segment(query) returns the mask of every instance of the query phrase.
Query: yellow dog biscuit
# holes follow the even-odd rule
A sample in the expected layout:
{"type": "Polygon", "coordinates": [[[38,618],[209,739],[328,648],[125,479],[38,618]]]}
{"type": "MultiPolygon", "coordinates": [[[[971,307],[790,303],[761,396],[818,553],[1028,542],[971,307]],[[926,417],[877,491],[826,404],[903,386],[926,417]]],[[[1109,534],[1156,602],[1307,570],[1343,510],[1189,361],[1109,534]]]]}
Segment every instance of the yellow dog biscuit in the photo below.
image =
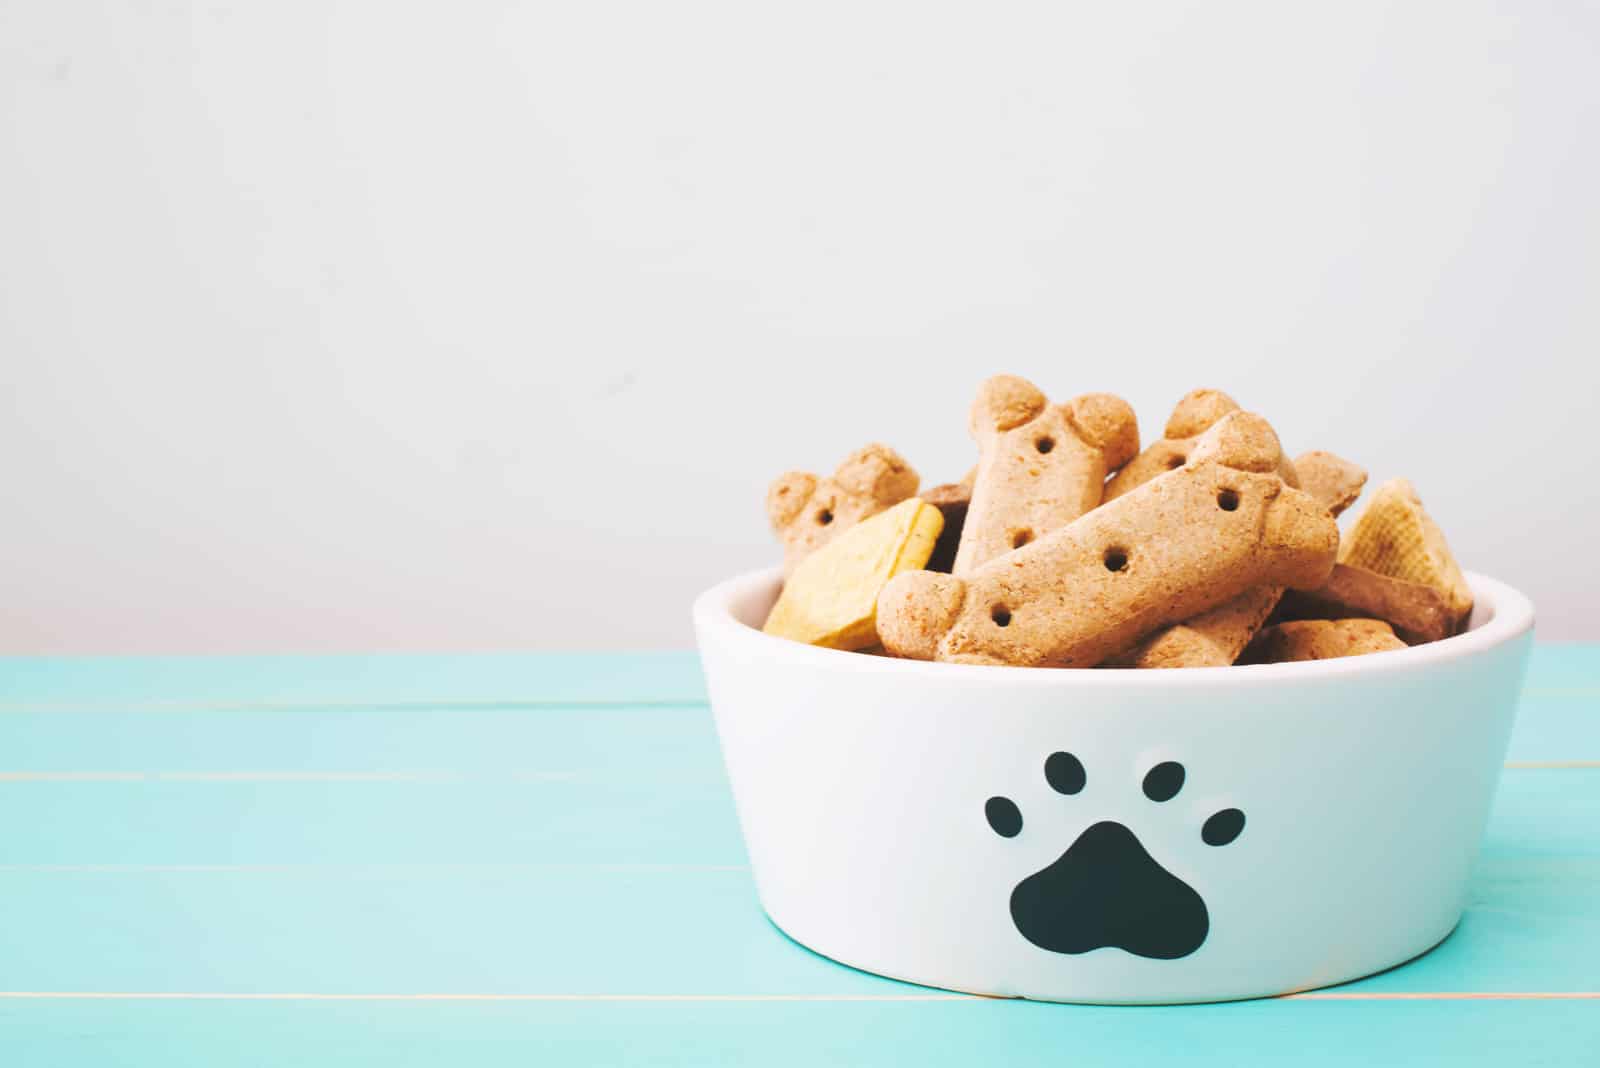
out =
{"type": "Polygon", "coordinates": [[[784,573],[791,574],[800,561],[855,524],[916,494],[919,476],[899,454],[887,446],[874,442],[851,453],[831,477],[820,478],[807,472],[787,472],[774,481],[767,494],[766,506],[770,524],[785,548],[784,573]]]}
{"type": "Polygon", "coordinates": [[[875,609],[878,593],[893,576],[909,569],[921,568],[931,554],[943,523],[939,510],[913,498],[855,525],[800,562],[786,582],[762,629],[768,634],[836,649],[863,649],[876,644],[875,609]]]}
{"type": "MultiPolygon", "coordinates": [[[[1266,585],[1253,588],[1191,619],[1162,628],[1140,640],[1135,646],[1105,661],[1107,666],[1145,668],[1209,667],[1228,666],[1235,662],[1274,610],[1285,590],[1279,585],[1266,585]]],[[[1313,452],[1296,459],[1294,465],[1300,477],[1302,490],[1337,516],[1355,499],[1367,477],[1365,470],[1328,452],[1313,452]]]]}
{"type": "Polygon", "coordinates": [[[1451,613],[1452,631],[1464,623],[1473,606],[1473,594],[1439,527],[1425,510],[1411,482],[1396,478],[1379,487],[1341,545],[1338,561],[1402,580],[1430,586],[1443,595],[1451,613]]]}
{"type": "Polygon", "coordinates": [[[1307,620],[1284,622],[1265,628],[1251,644],[1241,663],[1278,663],[1339,658],[1407,648],[1386,622],[1377,619],[1352,618],[1335,620],[1307,620]]]}
{"type": "Polygon", "coordinates": [[[1261,583],[1314,587],[1326,579],[1337,549],[1339,531],[1328,511],[1310,497],[1286,485],[1276,472],[1281,455],[1275,434],[1261,417],[1239,411],[1221,420],[1198,441],[1186,465],[961,578],[929,572],[910,572],[891,580],[878,599],[878,633],[886,649],[899,656],[964,663],[1090,667],[1160,625],[1191,617],[1261,583]]]}
{"type": "Polygon", "coordinates": [[[1044,536],[1099,505],[1106,475],[1128,461],[1139,449],[1136,417],[1126,402],[1109,394],[1085,394],[1060,405],[1050,405],[1045,395],[1025,379],[1001,375],[988,380],[981,386],[970,413],[969,427],[980,448],[980,458],[953,572],[964,576],[994,558],[1044,536]]]}

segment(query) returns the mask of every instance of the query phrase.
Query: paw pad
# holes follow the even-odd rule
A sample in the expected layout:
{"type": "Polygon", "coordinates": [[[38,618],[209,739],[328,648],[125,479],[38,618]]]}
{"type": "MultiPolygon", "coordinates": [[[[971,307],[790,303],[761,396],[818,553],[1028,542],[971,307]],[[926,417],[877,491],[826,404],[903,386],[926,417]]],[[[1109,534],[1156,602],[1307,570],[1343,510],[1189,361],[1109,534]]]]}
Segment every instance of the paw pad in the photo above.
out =
{"type": "MultiPolygon", "coordinates": [[[[1052,952],[1079,954],[1102,948],[1118,948],[1135,955],[1155,959],[1178,959],[1198,950],[1209,933],[1209,914],[1200,894],[1154,859],[1131,829],[1117,821],[1103,820],[1088,827],[1054,862],[1020,881],[1010,896],[1011,915],[1020,934],[1030,942],[1052,952]]],[[[1060,750],[1047,757],[1044,767],[1045,780],[1058,794],[1078,796],[1087,786],[1087,773],[1079,758],[1060,750]]],[[[1174,760],[1152,766],[1141,783],[1144,796],[1161,804],[1175,798],[1185,785],[1186,769],[1174,760]]],[[[1245,827],[1245,814],[1237,808],[1225,808],[1205,819],[1199,834],[1205,845],[1225,846],[1237,839],[1245,827]]],[[[1023,813],[1012,799],[995,795],[984,804],[989,827],[1004,838],[1016,838],[1023,829],[1023,813]]]]}

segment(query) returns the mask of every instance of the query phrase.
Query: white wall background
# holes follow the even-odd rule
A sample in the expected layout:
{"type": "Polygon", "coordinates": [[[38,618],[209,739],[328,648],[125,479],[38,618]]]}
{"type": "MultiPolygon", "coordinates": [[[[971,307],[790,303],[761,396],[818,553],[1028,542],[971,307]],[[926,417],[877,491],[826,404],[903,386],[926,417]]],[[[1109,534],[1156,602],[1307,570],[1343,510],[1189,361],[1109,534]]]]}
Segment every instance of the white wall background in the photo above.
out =
{"type": "Polygon", "coordinates": [[[1466,564],[1521,584],[1539,603],[1542,636],[1600,639],[1595,423],[1600,345],[1600,12],[1592,3],[1082,4],[419,3],[0,0],[0,478],[0,652],[50,652],[643,647],[687,644],[690,596],[719,576],[776,559],[760,508],[766,482],[786,466],[828,469],[853,446],[878,437],[905,451],[931,483],[958,476],[971,461],[963,414],[977,381],[998,370],[1027,374],[1055,395],[1109,388],[1133,400],[1148,434],[1187,388],[1218,385],[1273,419],[1291,450],[1323,446],[1417,483],[1466,564]]]}

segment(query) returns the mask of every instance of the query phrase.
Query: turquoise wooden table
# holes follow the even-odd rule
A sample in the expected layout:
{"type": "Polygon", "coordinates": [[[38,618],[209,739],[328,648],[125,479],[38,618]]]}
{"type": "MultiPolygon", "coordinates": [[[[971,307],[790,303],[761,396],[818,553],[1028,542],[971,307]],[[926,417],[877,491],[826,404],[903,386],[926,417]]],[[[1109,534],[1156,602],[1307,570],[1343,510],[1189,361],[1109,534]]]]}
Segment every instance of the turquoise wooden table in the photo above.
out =
{"type": "Polygon", "coordinates": [[[765,921],[754,897],[695,657],[688,655],[0,660],[0,1065],[364,1065],[666,1063],[1140,1064],[1168,1056],[1199,1064],[1600,1064],[1600,645],[1538,647],[1465,921],[1439,949],[1412,964],[1338,989],[1270,1001],[1174,1008],[1092,1008],[946,995],[836,966],[789,941],[765,921]]]}

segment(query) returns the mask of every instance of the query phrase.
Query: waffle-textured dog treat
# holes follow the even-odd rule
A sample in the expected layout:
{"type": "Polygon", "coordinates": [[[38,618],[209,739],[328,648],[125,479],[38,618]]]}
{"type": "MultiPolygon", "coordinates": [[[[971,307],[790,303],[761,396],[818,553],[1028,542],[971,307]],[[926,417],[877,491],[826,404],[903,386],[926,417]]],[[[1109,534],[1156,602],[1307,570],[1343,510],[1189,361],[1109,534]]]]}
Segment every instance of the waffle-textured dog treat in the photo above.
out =
{"type": "MultiPolygon", "coordinates": [[[[1285,590],[1279,585],[1262,585],[1249,590],[1189,620],[1158,629],[1127,650],[1105,661],[1107,666],[1142,668],[1212,667],[1233,665],[1277,606],[1285,590]]],[[[1294,461],[1304,491],[1336,517],[1355,499],[1367,477],[1365,470],[1326,451],[1307,453],[1294,461]]]]}
{"type": "Polygon", "coordinates": [[[1444,595],[1433,587],[1388,576],[1346,564],[1336,564],[1327,582],[1312,591],[1289,591],[1280,603],[1277,614],[1285,620],[1366,617],[1381,619],[1390,624],[1396,634],[1409,644],[1420,644],[1442,639],[1455,633],[1457,619],[1444,595]]]}
{"type": "Polygon", "coordinates": [[[1445,599],[1451,614],[1451,630],[1459,629],[1473,607],[1473,594],[1439,527],[1424,508],[1411,482],[1397,478],[1379,486],[1341,545],[1337,561],[1436,589],[1445,599]]]}
{"type": "Polygon", "coordinates": [[[1276,473],[1281,451],[1269,425],[1258,416],[1239,411],[1220,421],[1198,441],[1187,464],[1017,550],[993,560],[963,578],[927,572],[901,574],[884,588],[878,604],[878,633],[886,649],[898,656],[965,663],[1090,667],[1162,624],[1186,619],[1258,585],[1272,583],[1307,588],[1322,584],[1333,565],[1339,530],[1327,510],[1309,496],[1286,485],[1276,473]]]}
{"type": "Polygon", "coordinates": [[[875,442],[850,453],[831,477],[821,477],[805,472],[787,472],[775,480],[769,488],[766,503],[769,522],[785,548],[784,573],[790,575],[801,560],[859,522],[915,495],[920,481],[917,474],[895,450],[875,442]]]}
{"type": "Polygon", "coordinates": [[[769,634],[821,646],[840,649],[862,649],[876,645],[875,612],[878,594],[889,580],[900,572],[923,567],[932,551],[943,523],[939,510],[913,497],[852,527],[800,562],[787,580],[762,629],[769,634]]]}
{"type": "Polygon", "coordinates": [[[1241,663],[1277,663],[1338,658],[1407,648],[1406,643],[1397,637],[1387,623],[1377,619],[1350,618],[1334,620],[1319,619],[1284,622],[1264,628],[1241,659],[1241,663]]]}
{"type": "MultiPolygon", "coordinates": [[[[1196,389],[1181,398],[1165,426],[1162,438],[1154,442],[1130,461],[1107,482],[1103,492],[1103,502],[1114,500],[1156,477],[1183,466],[1202,434],[1224,417],[1241,408],[1232,397],[1220,390],[1196,389]]],[[[1292,465],[1280,453],[1279,474],[1290,487],[1299,487],[1298,477],[1292,465]]]]}
{"type": "Polygon", "coordinates": [[[1138,450],[1137,420],[1129,404],[1104,392],[1080,395],[1062,405],[1051,405],[1041,391],[1020,377],[1001,375],[987,380],[980,388],[970,412],[969,427],[981,450],[972,495],[953,569],[957,575],[967,574],[992,559],[1042,537],[1100,505],[1106,475],[1131,459],[1138,450]]]}
{"type": "Polygon", "coordinates": [[[920,496],[924,502],[939,509],[945,524],[925,568],[931,571],[948,572],[952,569],[968,511],[976,469],[971,469],[961,482],[941,484],[923,491],[920,496]]]}

